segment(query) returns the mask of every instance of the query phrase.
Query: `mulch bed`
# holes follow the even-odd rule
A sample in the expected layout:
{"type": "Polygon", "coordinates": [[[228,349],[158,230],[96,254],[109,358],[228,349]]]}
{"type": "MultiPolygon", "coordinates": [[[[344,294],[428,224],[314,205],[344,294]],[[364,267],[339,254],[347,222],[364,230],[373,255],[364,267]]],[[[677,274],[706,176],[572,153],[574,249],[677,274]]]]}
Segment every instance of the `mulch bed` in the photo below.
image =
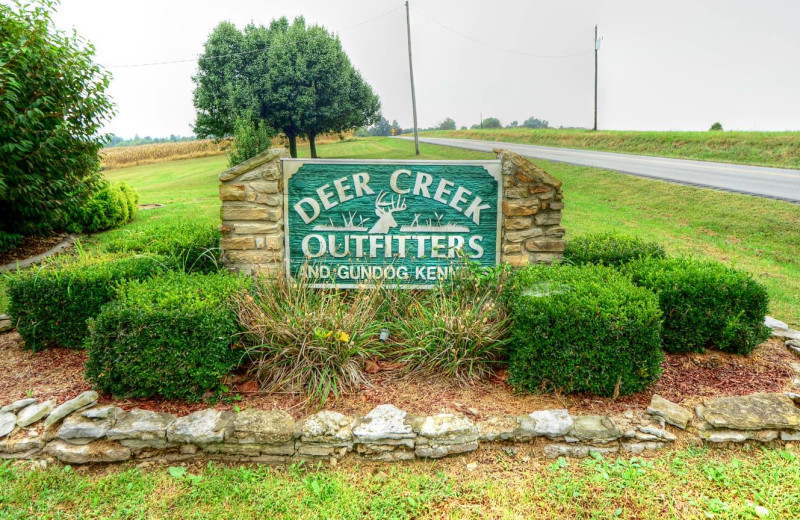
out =
{"type": "Polygon", "coordinates": [[[20,246],[4,253],[0,254],[0,265],[4,265],[12,262],[21,261],[45,252],[62,242],[68,235],[64,234],[57,234],[52,236],[44,237],[30,236],[24,237],[20,246]]]}
{"type": "MultiPolygon", "coordinates": [[[[788,364],[796,360],[780,341],[771,340],[762,344],[748,357],[710,351],[705,354],[672,354],[665,358],[662,378],[645,392],[615,399],[586,395],[519,395],[514,393],[501,372],[492,380],[463,387],[443,380],[401,377],[389,370],[368,376],[370,386],[355,394],[343,397],[337,402],[331,400],[323,407],[347,414],[365,414],[379,404],[390,403],[412,414],[431,414],[445,412],[460,412],[479,419],[494,414],[526,414],[536,410],[551,408],[566,408],[572,413],[619,413],[628,410],[644,410],[654,393],[689,407],[708,397],[742,395],[760,392],[781,392],[787,388],[794,375],[788,364]]],[[[20,335],[15,332],[0,334],[0,405],[31,395],[41,399],[54,399],[60,403],[92,387],[83,377],[83,365],[87,358],[85,350],[51,349],[36,353],[23,349],[20,335]]],[[[242,393],[242,400],[216,403],[214,407],[220,409],[240,408],[283,409],[297,418],[313,413],[317,408],[308,406],[302,396],[287,394],[264,395],[254,390],[254,382],[239,374],[231,380],[232,390],[242,393]]],[[[140,408],[183,415],[209,406],[209,402],[187,403],[179,400],[114,398],[102,395],[100,403],[112,403],[125,409],[140,408]]]]}

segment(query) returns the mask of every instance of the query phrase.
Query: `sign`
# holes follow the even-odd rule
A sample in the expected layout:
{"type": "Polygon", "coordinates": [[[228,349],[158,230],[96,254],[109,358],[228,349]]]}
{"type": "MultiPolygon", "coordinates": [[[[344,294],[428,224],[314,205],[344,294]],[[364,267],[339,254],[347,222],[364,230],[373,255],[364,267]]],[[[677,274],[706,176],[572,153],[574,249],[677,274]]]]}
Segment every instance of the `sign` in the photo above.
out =
{"type": "Polygon", "coordinates": [[[352,288],[381,282],[386,285],[413,288],[431,287],[449,275],[465,258],[486,266],[495,266],[499,259],[502,179],[499,161],[375,161],[284,159],[284,218],[288,277],[309,277],[317,287],[352,288]]]}

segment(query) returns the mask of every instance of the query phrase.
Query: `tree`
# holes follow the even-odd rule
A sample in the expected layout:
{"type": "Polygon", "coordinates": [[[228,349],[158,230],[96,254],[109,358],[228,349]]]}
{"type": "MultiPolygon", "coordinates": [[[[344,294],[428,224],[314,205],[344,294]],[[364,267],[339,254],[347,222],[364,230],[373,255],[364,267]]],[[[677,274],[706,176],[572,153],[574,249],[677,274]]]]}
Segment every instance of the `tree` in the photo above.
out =
{"type": "Polygon", "coordinates": [[[491,117],[485,118],[482,122],[482,128],[489,129],[502,128],[501,122],[498,118],[491,117]]]}
{"type": "Polygon", "coordinates": [[[367,130],[371,136],[387,136],[391,135],[391,126],[387,119],[382,116],[379,121],[367,130]]]}
{"type": "Polygon", "coordinates": [[[0,144],[0,230],[4,233],[28,233],[45,232],[65,227],[67,216],[78,208],[101,187],[98,152],[107,138],[99,133],[104,121],[113,114],[113,106],[105,93],[111,77],[94,62],[94,47],[75,34],[66,34],[55,27],[52,19],[55,3],[47,0],[25,3],[15,0],[12,5],[0,5],[0,144]]]}
{"type": "Polygon", "coordinates": [[[198,60],[198,74],[192,78],[196,85],[193,95],[193,102],[197,112],[194,131],[197,136],[203,138],[211,137],[217,139],[234,134],[237,116],[240,111],[237,102],[241,101],[241,95],[235,91],[240,85],[238,80],[242,72],[242,54],[245,43],[243,34],[230,22],[222,22],[212,32],[204,46],[204,52],[198,60]]]}
{"type": "Polygon", "coordinates": [[[541,120],[531,116],[523,122],[522,126],[528,128],[549,128],[549,123],[545,120],[541,120]]]}
{"type": "Polygon", "coordinates": [[[260,121],[284,134],[289,141],[290,154],[297,157],[297,137],[309,137],[312,157],[316,157],[316,135],[327,132],[341,132],[375,123],[380,113],[380,100],[350,62],[338,38],[320,26],[306,26],[304,18],[298,17],[290,25],[285,17],[272,21],[268,27],[247,25],[242,33],[229,23],[220,24],[210,36],[199,64],[201,71],[195,78],[195,106],[198,112],[195,132],[202,136],[221,137],[232,133],[237,119],[250,118],[255,126],[260,121]],[[224,66],[214,56],[220,52],[226,55],[224,66]]]}
{"type": "Polygon", "coordinates": [[[456,124],[454,120],[448,117],[447,117],[437,125],[437,129],[442,130],[455,130],[456,128],[456,124]]]}
{"type": "Polygon", "coordinates": [[[517,120],[513,120],[508,126],[510,128],[515,128],[519,126],[519,125],[517,120]]]}
{"type": "Polygon", "coordinates": [[[710,131],[723,131],[723,128],[720,122],[716,122],[710,127],[710,131]]]}

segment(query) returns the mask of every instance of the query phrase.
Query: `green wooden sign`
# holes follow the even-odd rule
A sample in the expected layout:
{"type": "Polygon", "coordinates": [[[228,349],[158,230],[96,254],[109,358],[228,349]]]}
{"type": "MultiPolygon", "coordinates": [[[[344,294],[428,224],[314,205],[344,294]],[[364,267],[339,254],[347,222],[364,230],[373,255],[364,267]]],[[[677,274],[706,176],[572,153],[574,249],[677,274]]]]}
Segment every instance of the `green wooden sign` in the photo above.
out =
{"type": "Polygon", "coordinates": [[[500,207],[502,184],[499,161],[371,161],[283,159],[287,276],[312,278],[317,286],[351,288],[380,282],[386,285],[413,288],[429,287],[448,276],[466,258],[486,266],[495,266],[499,258],[501,215],[500,207]]]}

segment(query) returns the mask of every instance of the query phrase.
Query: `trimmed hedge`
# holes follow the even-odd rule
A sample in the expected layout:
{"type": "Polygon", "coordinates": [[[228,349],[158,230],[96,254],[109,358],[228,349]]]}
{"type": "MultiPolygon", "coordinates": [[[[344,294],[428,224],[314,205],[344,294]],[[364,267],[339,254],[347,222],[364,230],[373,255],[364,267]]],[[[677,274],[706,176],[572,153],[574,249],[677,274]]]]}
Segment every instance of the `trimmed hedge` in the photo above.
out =
{"type": "Polygon", "coordinates": [[[122,230],[105,244],[104,250],[108,252],[132,252],[157,254],[172,258],[187,272],[212,273],[220,269],[220,250],[219,246],[220,234],[214,225],[199,225],[190,221],[176,220],[152,221],[146,229],[132,230],[122,230]]]}
{"type": "Polygon", "coordinates": [[[132,221],[138,211],[138,195],[135,190],[122,181],[118,183],[108,183],[89,200],[69,217],[70,221],[66,229],[71,232],[79,232],[94,233],[110,229],[132,221]]]}
{"type": "Polygon", "coordinates": [[[220,389],[222,378],[238,365],[243,352],[234,350],[240,328],[229,302],[234,293],[243,290],[251,281],[224,273],[207,275],[172,272],[151,280],[130,282],[121,288],[118,298],[104,307],[102,311],[90,324],[91,335],[88,341],[89,358],[85,374],[98,390],[107,393],[137,397],[159,396],[194,401],[201,399],[206,391],[220,389]]]}
{"type": "Polygon", "coordinates": [[[660,244],[633,237],[610,232],[605,233],[587,234],[567,241],[564,253],[564,259],[569,263],[578,265],[591,264],[614,266],[620,266],[635,260],[647,258],[666,258],[666,252],[660,244]]]}
{"type": "Polygon", "coordinates": [[[509,382],[516,389],[530,392],[559,391],[570,393],[586,391],[603,396],[626,395],[642,390],[660,377],[663,355],[660,336],[661,320],[657,297],[648,290],[634,286],[626,276],[610,268],[595,266],[555,266],[535,266],[521,270],[513,278],[509,295],[509,303],[512,314],[513,341],[509,350],[509,382]]]}
{"type": "Polygon", "coordinates": [[[670,352],[702,352],[708,347],[740,354],[748,354],[759,344],[769,338],[771,332],[763,324],[769,301],[766,288],[757,282],[746,272],[727,267],[717,262],[685,258],[643,260],[629,264],[626,269],[635,284],[657,293],[664,320],[662,336],[664,349],[670,352]]]}
{"type": "Polygon", "coordinates": [[[80,348],[88,334],[87,319],[99,314],[101,307],[115,297],[117,285],[124,280],[145,279],[174,267],[168,259],[153,255],[142,255],[130,257],[114,258],[102,257],[80,261],[60,267],[44,267],[9,277],[7,291],[9,302],[9,312],[25,342],[25,347],[37,351],[54,346],[80,348]]]}

